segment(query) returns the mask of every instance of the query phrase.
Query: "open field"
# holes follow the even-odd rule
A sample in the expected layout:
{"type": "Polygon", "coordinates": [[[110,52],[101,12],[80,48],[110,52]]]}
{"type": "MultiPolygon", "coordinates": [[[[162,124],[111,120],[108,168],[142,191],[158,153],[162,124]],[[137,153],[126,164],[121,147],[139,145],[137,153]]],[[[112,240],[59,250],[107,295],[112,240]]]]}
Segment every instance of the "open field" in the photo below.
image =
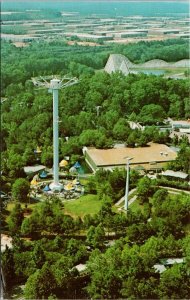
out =
{"type": "Polygon", "coordinates": [[[75,218],[79,216],[79,217],[83,218],[84,216],[88,214],[93,215],[98,213],[102,205],[102,201],[100,201],[96,195],[88,194],[90,195],[87,195],[83,196],[76,200],[72,200],[64,203],[65,210],[64,208],[65,213],[70,215],[75,218]]]}

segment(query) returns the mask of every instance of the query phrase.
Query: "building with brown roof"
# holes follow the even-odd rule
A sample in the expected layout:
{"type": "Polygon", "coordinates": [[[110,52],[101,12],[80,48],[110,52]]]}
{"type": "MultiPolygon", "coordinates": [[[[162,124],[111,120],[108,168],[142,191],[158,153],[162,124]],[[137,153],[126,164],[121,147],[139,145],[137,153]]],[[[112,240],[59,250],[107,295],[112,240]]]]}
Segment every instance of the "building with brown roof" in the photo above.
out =
{"type": "Polygon", "coordinates": [[[144,169],[148,171],[153,170],[161,170],[169,162],[175,160],[177,155],[175,151],[169,147],[163,144],[149,143],[148,147],[131,148],[125,147],[120,148],[104,149],[89,148],[85,147],[83,148],[83,152],[85,156],[85,160],[94,172],[101,168],[108,169],[112,169],[117,167],[120,168],[125,166],[127,161],[126,157],[133,158],[130,162],[131,168],[139,169],[140,170],[144,169]]]}

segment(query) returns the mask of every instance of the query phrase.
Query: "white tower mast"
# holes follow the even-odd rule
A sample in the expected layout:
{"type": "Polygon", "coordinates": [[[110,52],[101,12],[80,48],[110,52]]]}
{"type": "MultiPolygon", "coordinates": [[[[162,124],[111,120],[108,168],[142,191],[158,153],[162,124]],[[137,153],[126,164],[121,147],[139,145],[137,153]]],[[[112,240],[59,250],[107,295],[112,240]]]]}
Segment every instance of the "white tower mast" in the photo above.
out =
{"type": "Polygon", "coordinates": [[[131,160],[134,158],[124,157],[127,159],[126,168],[127,173],[126,176],[126,180],[125,195],[125,199],[124,210],[125,208],[127,214],[128,211],[128,203],[129,187],[129,179],[130,173],[129,175],[130,169],[129,167],[130,161],[131,160]]]}
{"type": "Polygon", "coordinates": [[[48,88],[53,94],[53,181],[50,185],[50,189],[53,191],[58,191],[62,190],[62,185],[59,181],[59,143],[58,124],[59,120],[58,111],[58,90],[69,86],[73,85],[78,82],[78,79],[65,77],[60,78],[57,76],[48,76],[44,77],[32,78],[34,85],[43,88],[48,88]],[[49,82],[46,80],[50,80],[49,82]]]}

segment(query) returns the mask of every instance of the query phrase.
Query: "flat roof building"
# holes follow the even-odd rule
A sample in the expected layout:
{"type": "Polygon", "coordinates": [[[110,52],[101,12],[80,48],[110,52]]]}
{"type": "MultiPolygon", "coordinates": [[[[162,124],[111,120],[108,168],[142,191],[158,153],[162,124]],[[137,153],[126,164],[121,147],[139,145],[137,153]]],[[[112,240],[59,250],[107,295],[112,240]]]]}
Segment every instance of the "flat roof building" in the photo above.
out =
{"type": "Polygon", "coordinates": [[[84,147],[83,151],[86,161],[91,168],[95,172],[101,168],[108,169],[121,168],[125,167],[126,163],[126,157],[133,158],[130,163],[131,168],[143,168],[146,170],[151,170],[162,169],[167,163],[176,159],[177,154],[174,150],[167,146],[163,144],[149,143],[148,147],[131,148],[125,147],[121,148],[103,149],[90,148],[84,147]]]}

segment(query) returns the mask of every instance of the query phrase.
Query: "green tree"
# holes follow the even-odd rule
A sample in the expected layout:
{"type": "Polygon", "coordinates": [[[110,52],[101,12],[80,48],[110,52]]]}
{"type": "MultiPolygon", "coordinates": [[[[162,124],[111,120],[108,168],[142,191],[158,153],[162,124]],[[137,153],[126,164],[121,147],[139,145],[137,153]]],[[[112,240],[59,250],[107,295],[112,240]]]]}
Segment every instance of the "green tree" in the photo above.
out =
{"type": "Polygon", "coordinates": [[[113,129],[113,133],[114,137],[118,140],[122,140],[122,141],[126,140],[131,131],[128,123],[125,118],[120,118],[114,126],[113,129]]]}
{"type": "Polygon", "coordinates": [[[12,187],[12,194],[13,198],[17,200],[18,201],[23,202],[27,202],[27,199],[30,188],[30,185],[27,179],[23,178],[17,178],[12,187]]]}
{"type": "Polygon", "coordinates": [[[142,203],[147,202],[149,197],[152,195],[153,191],[151,180],[151,179],[146,176],[142,178],[141,178],[138,183],[137,186],[137,193],[138,197],[142,203]]]}
{"type": "Polygon", "coordinates": [[[57,260],[55,264],[52,266],[52,270],[54,277],[55,278],[57,287],[58,287],[65,291],[68,287],[68,282],[71,276],[72,260],[71,258],[64,256],[63,256],[58,260],[57,260]]]}
{"type": "Polygon", "coordinates": [[[13,209],[10,214],[8,221],[8,226],[11,233],[11,234],[15,234],[20,232],[21,225],[24,218],[23,211],[21,207],[20,203],[16,203],[13,209]]]}
{"type": "Polygon", "coordinates": [[[32,255],[32,257],[36,266],[36,268],[41,269],[43,265],[44,264],[46,259],[44,250],[42,245],[40,241],[37,241],[35,244],[32,255]]]}
{"type": "Polygon", "coordinates": [[[90,275],[91,280],[87,286],[87,290],[90,297],[94,299],[119,299],[121,296],[120,291],[122,283],[122,271],[121,254],[121,250],[117,249],[112,250],[110,247],[105,254],[101,254],[97,249],[93,251],[88,262],[88,271],[90,275]]]}
{"type": "Polygon", "coordinates": [[[160,105],[156,104],[149,104],[144,106],[143,106],[138,117],[138,120],[146,124],[156,124],[158,122],[162,122],[166,116],[166,114],[164,110],[160,105]]]}
{"type": "Polygon", "coordinates": [[[24,295],[26,299],[46,299],[52,294],[55,289],[56,285],[56,283],[55,279],[51,270],[51,266],[46,262],[42,268],[41,270],[38,270],[33,274],[29,277],[26,283],[24,291],[24,295]]]}
{"type": "Polygon", "coordinates": [[[169,299],[188,299],[190,294],[190,280],[189,275],[185,266],[176,264],[169,269],[162,273],[161,275],[159,287],[159,296],[160,298],[169,299]]]}
{"type": "Polygon", "coordinates": [[[155,208],[161,206],[163,202],[164,201],[165,201],[168,195],[168,191],[164,189],[160,189],[156,191],[153,196],[152,199],[153,204],[155,208]]]}
{"type": "Polygon", "coordinates": [[[2,254],[2,264],[3,272],[5,279],[7,287],[12,287],[14,285],[15,279],[14,261],[13,250],[8,248],[6,245],[6,248],[4,252],[2,254]]]}

